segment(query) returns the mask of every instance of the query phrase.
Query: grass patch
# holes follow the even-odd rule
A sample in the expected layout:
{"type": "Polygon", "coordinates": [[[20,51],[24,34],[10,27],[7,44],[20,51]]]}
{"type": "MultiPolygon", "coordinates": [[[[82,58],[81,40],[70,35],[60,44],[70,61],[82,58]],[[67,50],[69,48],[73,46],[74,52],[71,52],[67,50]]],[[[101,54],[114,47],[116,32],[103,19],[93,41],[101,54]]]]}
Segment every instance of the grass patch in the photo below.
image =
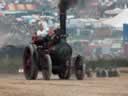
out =
{"type": "Polygon", "coordinates": [[[0,58],[0,72],[3,73],[18,73],[18,69],[22,66],[22,61],[21,57],[17,57],[19,56],[15,57],[12,57],[0,58]]]}

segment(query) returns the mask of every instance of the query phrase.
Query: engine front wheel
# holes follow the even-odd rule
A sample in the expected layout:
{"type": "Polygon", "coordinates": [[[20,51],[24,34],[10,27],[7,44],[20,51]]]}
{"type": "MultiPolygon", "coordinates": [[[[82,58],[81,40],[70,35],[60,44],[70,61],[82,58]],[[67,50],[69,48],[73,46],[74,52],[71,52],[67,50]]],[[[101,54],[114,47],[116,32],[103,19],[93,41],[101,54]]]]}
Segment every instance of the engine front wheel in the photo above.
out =
{"type": "Polygon", "coordinates": [[[66,61],[65,66],[64,64],[60,73],[58,75],[60,79],[65,79],[66,80],[70,79],[71,73],[71,63],[70,59],[66,61]]]}
{"type": "Polygon", "coordinates": [[[85,69],[86,65],[84,64],[82,56],[77,56],[75,62],[75,74],[77,79],[79,80],[83,80],[85,76],[85,69]]]}

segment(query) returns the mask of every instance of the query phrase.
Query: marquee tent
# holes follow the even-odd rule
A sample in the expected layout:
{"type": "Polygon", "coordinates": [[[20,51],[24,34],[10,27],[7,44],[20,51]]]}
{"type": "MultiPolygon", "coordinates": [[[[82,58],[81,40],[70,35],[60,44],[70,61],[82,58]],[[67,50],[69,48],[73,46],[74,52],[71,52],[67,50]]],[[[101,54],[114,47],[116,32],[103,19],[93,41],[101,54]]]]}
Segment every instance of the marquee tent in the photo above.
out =
{"type": "Polygon", "coordinates": [[[110,26],[123,29],[123,24],[128,24],[128,9],[124,9],[121,13],[116,16],[115,17],[104,20],[101,22],[104,24],[110,25],[110,26]]]}

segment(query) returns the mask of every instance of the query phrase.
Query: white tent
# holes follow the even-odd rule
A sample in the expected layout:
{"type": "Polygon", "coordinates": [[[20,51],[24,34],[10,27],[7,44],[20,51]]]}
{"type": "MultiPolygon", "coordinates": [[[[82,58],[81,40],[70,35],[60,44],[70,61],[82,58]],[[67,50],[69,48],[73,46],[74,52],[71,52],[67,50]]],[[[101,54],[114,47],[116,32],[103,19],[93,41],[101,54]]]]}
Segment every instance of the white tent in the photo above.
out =
{"type": "Polygon", "coordinates": [[[98,22],[98,20],[91,18],[76,18],[72,19],[69,19],[68,21],[68,25],[70,25],[80,27],[85,27],[85,25],[88,25],[93,24],[97,22],[98,22]]]}
{"type": "Polygon", "coordinates": [[[122,28],[121,29],[123,28],[123,24],[128,24],[128,9],[124,9],[121,13],[116,16],[112,18],[106,19],[108,20],[103,20],[102,23],[105,24],[118,28],[122,28]]]}
{"type": "Polygon", "coordinates": [[[105,14],[114,15],[116,15],[120,13],[121,11],[122,13],[122,9],[118,8],[114,8],[116,9],[110,10],[105,11],[105,14]]]}

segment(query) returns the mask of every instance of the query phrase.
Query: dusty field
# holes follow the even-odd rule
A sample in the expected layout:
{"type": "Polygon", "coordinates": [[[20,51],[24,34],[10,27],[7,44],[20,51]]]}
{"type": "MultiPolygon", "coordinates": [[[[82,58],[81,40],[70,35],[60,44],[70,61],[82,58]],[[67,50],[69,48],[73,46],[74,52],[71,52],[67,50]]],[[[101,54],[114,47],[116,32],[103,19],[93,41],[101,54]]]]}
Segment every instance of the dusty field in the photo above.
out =
{"type": "Polygon", "coordinates": [[[87,79],[83,81],[70,80],[70,81],[57,80],[45,81],[41,80],[33,81],[28,81],[24,80],[23,76],[19,75],[0,75],[0,96],[128,96],[128,76],[125,75],[118,78],[104,78],[100,79],[96,78],[87,79]]]}

